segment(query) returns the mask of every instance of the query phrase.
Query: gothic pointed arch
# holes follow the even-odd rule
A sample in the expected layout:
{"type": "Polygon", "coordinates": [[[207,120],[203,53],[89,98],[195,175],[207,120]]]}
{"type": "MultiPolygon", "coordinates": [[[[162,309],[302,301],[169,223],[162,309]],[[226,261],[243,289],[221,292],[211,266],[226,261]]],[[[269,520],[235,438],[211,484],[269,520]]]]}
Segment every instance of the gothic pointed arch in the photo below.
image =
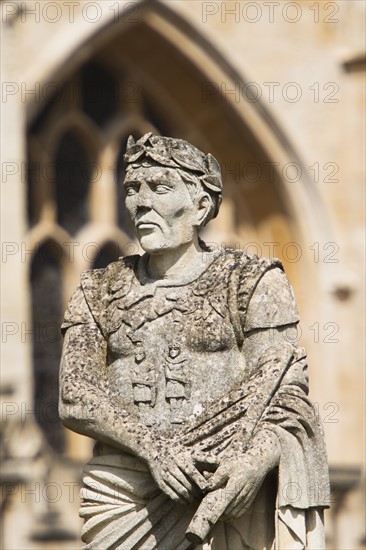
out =
{"type": "MultiPolygon", "coordinates": [[[[64,293],[70,295],[78,279],[80,268],[102,267],[117,256],[116,249],[104,235],[116,233],[116,242],[135,242],[123,204],[121,185],[124,170],[122,155],[128,135],[132,134],[137,138],[149,131],[189,140],[203,150],[214,154],[221,163],[224,182],[224,197],[221,215],[210,224],[204,238],[214,244],[243,248],[264,256],[276,256],[283,260],[295,288],[305,284],[298,260],[304,258],[312,235],[329,237],[329,229],[320,200],[301,159],[260,98],[256,98],[248,88],[250,81],[236,71],[216,48],[175,10],[174,3],[141,2],[132,17],[119,20],[112,17],[68,40],[63,52],[36,80],[41,82],[49,80],[58,83],[58,95],[44,104],[29,104],[29,142],[38,145],[29,147],[28,197],[29,225],[35,232],[38,225],[62,229],[68,236],[73,260],[68,267],[75,272],[64,293]],[[48,186],[45,177],[33,177],[33,165],[38,162],[41,174],[47,174],[43,164],[48,163],[55,167],[54,181],[48,186]],[[85,254],[87,246],[99,249],[98,254],[85,254]],[[65,173],[65,167],[73,165],[74,173],[65,173]],[[296,172],[298,166],[301,172],[300,178],[296,172]]],[[[309,261],[307,280],[315,276],[309,261]]]]}

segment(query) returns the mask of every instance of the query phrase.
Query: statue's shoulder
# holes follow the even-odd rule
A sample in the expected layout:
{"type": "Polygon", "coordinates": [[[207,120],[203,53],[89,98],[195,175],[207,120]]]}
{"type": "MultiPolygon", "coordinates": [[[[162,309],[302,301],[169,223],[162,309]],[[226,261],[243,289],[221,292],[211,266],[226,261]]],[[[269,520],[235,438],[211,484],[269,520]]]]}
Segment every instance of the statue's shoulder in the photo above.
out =
{"type": "Polygon", "coordinates": [[[232,272],[229,285],[230,309],[234,327],[239,324],[238,317],[239,315],[241,328],[246,332],[256,329],[282,326],[297,323],[299,319],[293,290],[285,274],[283,265],[279,259],[262,257],[235,249],[226,249],[222,260],[226,265],[226,269],[232,272]],[[238,316],[235,314],[238,309],[238,316]]]}
{"type": "Polygon", "coordinates": [[[118,285],[119,290],[124,285],[129,285],[134,273],[135,267],[140,257],[139,255],[134,255],[132,256],[120,257],[117,261],[110,263],[106,268],[88,270],[82,273],[81,278],[81,286],[86,294],[98,296],[100,291],[104,291],[109,290],[114,291],[118,285]]]}
{"type": "Polygon", "coordinates": [[[242,273],[242,278],[251,275],[255,277],[264,274],[265,272],[274,268],[278,268],[283,271],[284,269],[280,260],[276,258],[272,258],[260,257],[254,254],[248,253],[240,249],[232,249],[228,248],[222,250],[221,256],[224,263],[226,263],[229,268],[239,268],[242,273]]]}
{"type": "Polygon", "coordinates": [[[299,322],[299,316],[293,289],[285,273],[282,263],[277,259],[256,257],[252,259],[244,270],[239,292],[242,298],[245,297],[246,312],[244,328],[245,332],[257,329],[276,327],[295,324],[299,322]]]}
{"type": "Polygon", "coordinates": [[[88,307],[95,320],[100,326],[104,326],[105,319],[105,311],[113,297],[127,295],[130,290],[136,266],[140,257],[139,255],[120,257],[117,261],[110,263],[106,268],[88,270],[82,273],[80,288],[83,294],[88,307]]]}
{"type": "Polygon", "coordinates": [[[230,289],[236,294],[242,295],[243,300],[245,296],[248,302],[260,280],[267,272],[275,269],[283,272],[283,266],[279,259],[273,258],[263,258],[253,254],[249,254],[239,249],[222,248],[221,250],[215,251],[216,256],[216,260],[211,263],[209,268],[206,273],[206,277],[216,280],[231,287],[237,287],[230,289]]]}

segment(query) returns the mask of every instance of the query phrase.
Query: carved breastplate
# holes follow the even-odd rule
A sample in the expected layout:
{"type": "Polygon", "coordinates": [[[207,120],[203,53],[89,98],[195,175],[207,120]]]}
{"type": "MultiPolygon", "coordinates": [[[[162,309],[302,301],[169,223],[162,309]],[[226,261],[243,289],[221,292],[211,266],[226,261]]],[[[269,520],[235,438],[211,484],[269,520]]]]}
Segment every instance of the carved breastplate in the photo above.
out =
{"type": "Polygon", "coordinates": [[[139,275],[140,257],[130,257],[110,265],[107,270],[86,274],[82,282],[82,287],[93,315],[107,341],[107,369],[111,396],[124,408],[140,416],[141,420],[155,430],[167,432],[177,429],[191,417],[200,414],[208,405],[239,385],[245,377],[246,369],[243,355],[240,351],[243,321],[255,284],[272,263],[255,257],[245,256],[234,251],[226,251],[210,261],[205,271],[190,280],[144,282],[139,275]]]}
{"type": "Polygon", "coordinates": [[[244,375],[243,359],[238,349],[234,332],[229,315],[227,293],[228,279],[212,265],[196,280],[189,284],[178,286],[157,286],[141,285],[136,276],[132,280],[128,294],[111,302],[108,313],[113,323],[119,318],[119,328],[108,336],[108,370],[111,390],[124,405],[138,409],[141,420],[159,430],[166,430],[175,425],[183,424],[189,417],[200,413],[206,405],[240,383],[244,375]]]}

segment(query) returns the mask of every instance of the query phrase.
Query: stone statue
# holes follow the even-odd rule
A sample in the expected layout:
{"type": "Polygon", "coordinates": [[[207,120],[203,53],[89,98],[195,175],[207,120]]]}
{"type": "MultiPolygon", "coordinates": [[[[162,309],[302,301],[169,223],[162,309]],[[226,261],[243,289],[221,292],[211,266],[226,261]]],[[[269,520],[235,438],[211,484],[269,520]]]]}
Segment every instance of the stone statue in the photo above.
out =
{"type": "Polygon", "coordinates": [[[219,165],[211,154],[206,155],[184,140],[155,136],[149,133],[136,142],[130,136],[125,157],[127,167],[124,185],[127,208],[144,254],[122,258],[105,268],[85,272],[69,304],[62,329],[65,336],[60,378],[60,417],[66,427],[97,440],[93,457],[84,469],[80,514],[85,520],[82,536],[86,550],[119,549],[185,550],[195,548],[225,550],[254,549],[320,549],[324,547],[323,510],[329,503],[328,475],[322,429],[309,397],[305,350],[296,346],[296,326],[299,320],[292,289],[278,260],[264,259],[235,250],[212,250],[199,238],[200,229],[217,215],[221,201],[222,183],[219,165]]]}

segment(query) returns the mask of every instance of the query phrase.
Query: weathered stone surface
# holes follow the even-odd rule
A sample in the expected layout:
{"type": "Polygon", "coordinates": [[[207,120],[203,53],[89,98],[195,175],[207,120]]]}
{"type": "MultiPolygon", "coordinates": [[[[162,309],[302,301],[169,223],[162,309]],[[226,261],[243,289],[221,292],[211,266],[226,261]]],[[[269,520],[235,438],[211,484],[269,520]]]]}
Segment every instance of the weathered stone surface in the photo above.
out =
{"type": "Polygon", "coordinates": [[[68,307],[63,326],[65,338],[61,372],[60,416],[67,427],[98,440],[94,457],[84,470],[81,515],[85,520],[82,538],[88,549],[114,548],[179,549],[196,547],[228,549],[271,548],[276,537],[277,548],[322,548],[324,544],[322,513],[329,500],[328,476],[322,430],[313,406],[309,400],[306,355],[295,339],[298,316],[292,290],[280,262],[229,250],[210,251],[199,238],[199,229],[217,214],[221,199],[221,178],[217,161],[184,141],[147,134],[136,143],[130,139],[126,155],[126,205],[145,255],[122,258],[105,269],[86,272],[68,307]]]}

